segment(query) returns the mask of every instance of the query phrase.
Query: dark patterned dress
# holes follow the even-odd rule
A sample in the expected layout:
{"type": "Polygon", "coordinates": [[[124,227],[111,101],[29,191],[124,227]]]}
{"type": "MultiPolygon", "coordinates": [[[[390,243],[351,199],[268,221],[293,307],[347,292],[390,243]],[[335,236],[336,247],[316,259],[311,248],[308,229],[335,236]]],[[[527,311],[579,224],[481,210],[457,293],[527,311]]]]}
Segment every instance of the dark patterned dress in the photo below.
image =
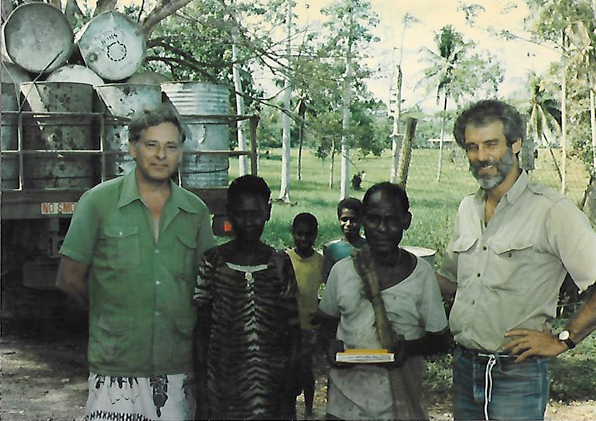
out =
{"type": "Polygon", "coordinates": [[[207,357],[209,415],[214,419],[279,419],[281,415],[281,404],[285,385],[290,345],[289,328],[299,324],[296,300],[297,286],[290,259],[284,252],[271,249],[271,254],[266,264],[255,266],[239,266],[226,262],[216,248],[206,253],[200,268],[195,298],[197,306],[210,306],[211,320],[207,357]]]}

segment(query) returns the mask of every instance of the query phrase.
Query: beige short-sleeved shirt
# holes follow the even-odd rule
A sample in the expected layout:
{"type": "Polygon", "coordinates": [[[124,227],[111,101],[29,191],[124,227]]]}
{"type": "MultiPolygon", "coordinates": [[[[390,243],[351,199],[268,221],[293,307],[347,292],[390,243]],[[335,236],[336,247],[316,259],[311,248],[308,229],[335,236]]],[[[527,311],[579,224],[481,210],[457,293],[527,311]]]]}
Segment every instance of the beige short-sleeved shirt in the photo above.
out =
{"type": "Polygon", "coordinates": [[[460,205],[452,238],[447,248],[439,274],[458,284],[455,300],[449,319],[450,327],[458,343],[466,347],[494,352],[502,349],[507,331],[516,328],[541,329],[555,317],[559,290],[568,271],[582,292],[596,280],[596,233],[592,230],[588,218],[565,196],[541,185],[530,183],[527,173],[523,171],[517,181],[501,200],[487,226],[484,222],[485,195],[483,190],[465,198],[460,205]]]}

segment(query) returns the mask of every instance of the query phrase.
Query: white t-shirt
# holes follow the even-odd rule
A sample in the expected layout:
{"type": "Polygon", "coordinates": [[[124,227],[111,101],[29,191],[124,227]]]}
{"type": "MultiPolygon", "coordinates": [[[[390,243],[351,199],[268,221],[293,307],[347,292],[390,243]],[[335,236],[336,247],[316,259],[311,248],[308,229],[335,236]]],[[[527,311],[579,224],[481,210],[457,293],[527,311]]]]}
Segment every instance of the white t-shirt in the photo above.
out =
{"type": "MultiPolygon", "coordinates": [[[[431,266],[427,261],[417,257],[417,264],[411,275],[400,283],[382,291],[382,295],[388,318],[396,332],[403,335],[407,341],[421,338],[428,332],[440,332],[448,325],[439,288],[431,266]]],[[[337,338],[343,341],[346,348],[377,349],[381,347],[375,325],[374,311],[363,290],[363,282],[355,271],[352,258],[348,257],[337,263],[332,269],[319,307],[323,312],[340,318],[337,334],[337,338]]],[[[331,369],[328,396],[327,413],[343,419],[394,419],[393,402],[387,369],[378,366],[359,365],[353,368],[331,369]]],[[[409,384],[416,396],[421,396],[421,389],[424,366],[422,357],[411,357],[402,369],[409,379],[409,384]]]]}

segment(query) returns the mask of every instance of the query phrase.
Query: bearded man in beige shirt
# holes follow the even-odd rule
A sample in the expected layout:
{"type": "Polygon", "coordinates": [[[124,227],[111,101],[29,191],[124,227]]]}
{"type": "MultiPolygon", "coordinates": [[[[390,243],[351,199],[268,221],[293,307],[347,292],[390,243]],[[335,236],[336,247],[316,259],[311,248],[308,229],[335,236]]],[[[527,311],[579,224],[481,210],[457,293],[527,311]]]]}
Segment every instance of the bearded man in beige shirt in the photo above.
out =
{"type": "Polygon", "coordinates": [[[570,274],[580,291],[586,290],[596,279],[596,236],[586,216],[565,196],[541,185],[530,182],[528,174],[520,169],[519,156],[525,132],[524,120],[515,108],[497,100],[485,100],[472,105],[458,117],[454,130],[456,141],[466,151],[470,164],[470,169],[481,187],[476,193],[465,198],[460,205],[452,236],[437,276],[443,295],[456,294],[449,321],[451,330],[458,345],[453,358],[454,381],[453,402],[455,419],[543,419],[548,399],[547,358],[558,355],[573,347],[596,328],[596,293],[591,297],[560,334],[553,334],[549,327],[555,317],[558,294],[566,274],[570,274]]]}

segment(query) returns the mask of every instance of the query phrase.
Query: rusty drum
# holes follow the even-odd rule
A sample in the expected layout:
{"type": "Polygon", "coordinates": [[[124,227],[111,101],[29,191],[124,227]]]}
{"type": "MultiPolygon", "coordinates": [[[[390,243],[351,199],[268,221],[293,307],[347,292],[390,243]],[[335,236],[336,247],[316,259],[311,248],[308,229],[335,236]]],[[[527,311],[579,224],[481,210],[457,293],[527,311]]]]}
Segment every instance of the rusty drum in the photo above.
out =
{"type": "MultiPolygon", "coordinates": [[[[92,112],[93,96],[93,86],[89,84],[66,82],[28,82],[20,84],[21,93],[24,98],[24,111],[30,111],[34,113],[23,120],[24,151],[81,151],[97,149],[97,140],[91,129],[92,116],[83,114],[92,112]]],[[[32,189],[89,188],[97,182],[93,155],[86,153],[80,154],[52,154],[26,155],[24,162],[24,187],[32,189]]]]}
{"type": "Polygon", "coordinates": [[[128,121],[136,113],[156,108],[161,104],[161,90],[159,86],[139,84],[107,84],[95,87],[97,94],[106,112],[104,139],[104,151],[109,152],[119,151],[127,154],[106,154],[105,169],[105,177],[109,179],[126,174],[135,166],[134,162],[128,153],[128,121]]]}

